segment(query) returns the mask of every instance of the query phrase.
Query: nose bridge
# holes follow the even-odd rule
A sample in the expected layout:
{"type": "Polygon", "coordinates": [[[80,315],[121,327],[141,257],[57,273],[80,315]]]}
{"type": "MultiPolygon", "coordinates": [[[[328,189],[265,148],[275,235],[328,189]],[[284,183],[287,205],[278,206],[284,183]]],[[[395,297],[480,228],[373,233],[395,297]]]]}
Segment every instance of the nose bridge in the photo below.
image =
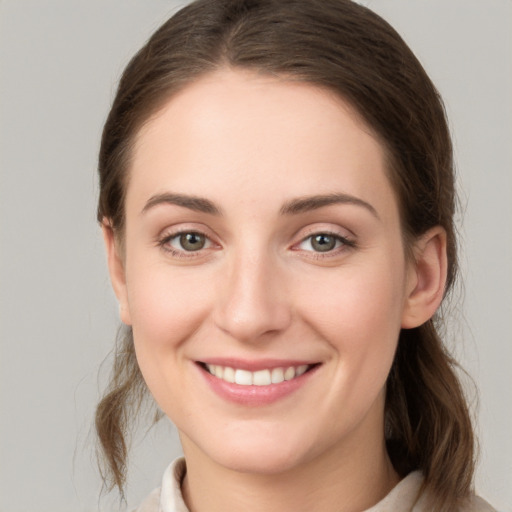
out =
{"type": "Polygon", "coordinates": [[[291,312],[290,305],[286,297],[286,278],[279,263],[277,256],[266,248],[251,246],[247,245],[234,253],[227,264],[226,272],[220,299],[218,302],[217,321],[219,327],[240,341],[257,341],[263,334],[275,333],[285,329],[290,320],[291,312]]]}

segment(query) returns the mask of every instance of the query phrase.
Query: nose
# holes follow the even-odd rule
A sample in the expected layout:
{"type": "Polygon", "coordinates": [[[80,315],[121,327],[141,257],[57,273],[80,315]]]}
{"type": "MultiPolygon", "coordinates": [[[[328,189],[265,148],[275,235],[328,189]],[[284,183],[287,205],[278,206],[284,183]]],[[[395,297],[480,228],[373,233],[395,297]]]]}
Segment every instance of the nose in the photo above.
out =
{"type": "Polygon", "coordinates": [[[240,257],[230,264],[221,278],[220,292],[215,313],[215,321],[217,326],[232,337],[242,342],[257,342],[283,331],[290,325],[292,315],[290,298],[287,292],[286,280],[283,270],[269,257],[252,255],[247,257],[240,257]]]}

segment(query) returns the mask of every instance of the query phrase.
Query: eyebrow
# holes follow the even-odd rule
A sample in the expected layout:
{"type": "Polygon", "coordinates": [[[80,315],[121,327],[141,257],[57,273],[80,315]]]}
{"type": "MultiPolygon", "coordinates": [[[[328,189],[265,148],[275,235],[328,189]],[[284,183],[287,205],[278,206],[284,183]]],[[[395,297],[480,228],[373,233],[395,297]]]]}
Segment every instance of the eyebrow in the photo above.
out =
{"type": "Polygon", "coordinates": [[[346,204],[359,206],[364,208],[370,212],[375,217],[380,220],[380,218],[375,208],[369,203],[357,197],[348,194],[340,193],[333,193],[333,194],[306,196],[292,200],[284,204],[280,211],[282,215],[298,214],[307,212],[335,204],[346,204]]]}
{"type": "MultiPolygon", "coordinates": [[[[307,212],[335,204],[346,204],[359,206],[364,208],[379,220],[380,218],[375,208],[369,203],[357,197],[348,194],[340,193],[334,193],[332,194],[307,196],[294,199],[285,203],[280,210],[280,215],[293,215],[307,212]]],[[[152,196],[146,203],[141,213],[145,213],[149,210],[161,204],[169,204],[187,208],[191,210],[214,215],[221,215],[221,210],[211,201],[205,198],[190,195],[171,193],[165,193],[152,196]]]]}
{"type": "Polygon", "coordinates": [[[218,207],[215,206],[214,203],[207,199],[195,196],[171,193],[165,193],[152,196],[146,203],[141,213],[145,213],[149,210],[161,204],[169,204],[187,208],[191,210],[214,215],[220,215],[221,213],[218,207]]]}

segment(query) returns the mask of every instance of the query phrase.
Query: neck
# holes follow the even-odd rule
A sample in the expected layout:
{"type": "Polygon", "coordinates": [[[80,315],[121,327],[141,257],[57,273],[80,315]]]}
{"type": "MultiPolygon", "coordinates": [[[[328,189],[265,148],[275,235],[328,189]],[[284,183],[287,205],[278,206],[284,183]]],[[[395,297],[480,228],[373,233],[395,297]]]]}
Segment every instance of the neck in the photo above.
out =
{"type": "Polygon", "coordinates": [[[224,512],[228,510],[243,510],[247,512],[269,512],[287,510],[293,510],[297,512],[360,512],[369,508],[381,500],[398,483],[399,478],[392,466],[387,454],[383,438],[368,443],[367,438],[362,443],[360,439],[353,439],[349,451],[346,445],[332,450],[285,472],[268,474],[261,474],[238,472],[217,464],[210,459],[198,456],[197,448],[185,440],[184,447],[187,463],[187,472],[182,489],[185,501],[191,512],[224,512]]]}

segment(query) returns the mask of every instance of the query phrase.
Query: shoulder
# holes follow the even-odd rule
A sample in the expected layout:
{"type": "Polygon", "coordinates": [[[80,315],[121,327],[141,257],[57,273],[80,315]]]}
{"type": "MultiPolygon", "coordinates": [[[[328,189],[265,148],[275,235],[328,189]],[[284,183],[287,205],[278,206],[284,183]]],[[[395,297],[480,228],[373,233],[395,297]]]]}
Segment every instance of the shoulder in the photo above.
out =
{"type": "Polygon", "coordinates": [[[465,507],[460,512],[497,512],[495,508],[491,506],[488,502],[477,496],[473,496],[469,501],[465,507]]]}
{"type": "MultiPolygon", "coordinates": [[[[380,502],[365,512],[431,512],[432,509],[430,505],[432,497],[427,489],[423,489],[424,478],[420,471],[414,471],[407,476],[380,502]]],[[[457,512],[496,512],[496,510],[484,500],[476,496],[472,495],[463,506],[458,509],[457,512]]]]}
{"type": "MultiPolygon", "coordinates": [[[[483,499],[473,494],[466,499],[466,501],[457,508],[457,512],[497,512],[496,509],[483,499]]],[[[412,511],[413,512],[430,512],[432,508],[428,505],[430,502],[429,491],[424,491],[419,497],[412,511]]]]}

